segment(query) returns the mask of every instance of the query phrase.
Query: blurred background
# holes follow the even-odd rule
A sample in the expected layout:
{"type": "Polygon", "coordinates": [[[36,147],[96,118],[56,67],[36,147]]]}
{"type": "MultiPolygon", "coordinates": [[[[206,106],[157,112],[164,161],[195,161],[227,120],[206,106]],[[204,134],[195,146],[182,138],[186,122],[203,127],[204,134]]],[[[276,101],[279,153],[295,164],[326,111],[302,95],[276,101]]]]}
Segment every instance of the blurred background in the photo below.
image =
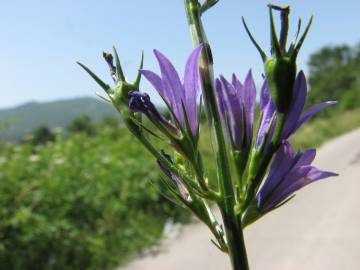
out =
{"type": "MultiPolygon", "coordinates": [[[[158,186],[159,172],[150,156],[128,133],[115,110],[94,95],[101,89],[74,63],[79,60],[88,66],[107,82],[111,82],[107,67],[101,56],[101,51],[110,51],[113,44],[117,47],[127,76],[131,81],[135,76],[139,65],[141,49],[145,51],[145,68],[159,71],[152,50],[157,48],[170,58],[181,72],[192,47],[182,1],[145,0],[119,1],[80,1],[1,0],[0,21],[0,81],[1,85],[0,114],[0,269],[113,269],[128,262],[135,256],[157,243],[163,235],[165,224],[187,223],[191,216],[161,196],[158,186]]],[[[340,101],[339,105],[322,112],[300,131],[293,140],[300,147],[319,146],[329,140],[360,126],[360,33],[357,29],[360,25],[360,4],[357,0],[329,1],[289,1],[277,1],[277,4],[291,4],[291,36],[295,33],[298,18],[302,17],[304,26],[312,14],[316,18],[299,56],[298,67],[306,72],[310,89],[307,106],[326,100],[335,99],[340,101]]],[[[204,21],[213,50],[216,74],[230,76],[233,71],[242,79],[252,68],[257,84],[261,86],[262,62],[246,34],[241,22],[241,16],[245,17],[250,28],[264,49],[269,52],[269,30],[267,1],[221,0],[217,6],[204,15],[204,21]]],[[[205,126],[201,144],[204,149],[208,174],[214,175],[214,163],[212,159],[208,133],[205,126]]],[[[141,88],[150,93],[153,101],[161,107],[160,99],[144,79],[141,88]]]]}

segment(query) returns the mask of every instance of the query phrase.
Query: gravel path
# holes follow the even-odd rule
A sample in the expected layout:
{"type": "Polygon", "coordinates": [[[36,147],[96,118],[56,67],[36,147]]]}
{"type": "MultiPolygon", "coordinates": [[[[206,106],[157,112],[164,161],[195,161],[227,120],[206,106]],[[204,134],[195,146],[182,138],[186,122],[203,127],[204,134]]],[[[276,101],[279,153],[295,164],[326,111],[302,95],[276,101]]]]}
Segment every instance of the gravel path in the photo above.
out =
{"type": "MultiPolygon", "coordinates": [[[[286,205],[268,215],[245,230],[245,235],[251,270],[315,270],[319,269],[335,270],[360,269],[360,128],[336,139],[326,144],[319,150],[315,163],[318,167],[340,173],[339,177],[318,182],[300,191],[296,197],[286,205]]],[[[219,252],[210,242],[210,235],[204,225],[197,222],[184,227],[179,236],[171,240],[165,241],[161,248],[162,252],[158,255],[145,257],[137,259],[122,270],[222,270],[230,269],[227,257],[219,252]]]]}

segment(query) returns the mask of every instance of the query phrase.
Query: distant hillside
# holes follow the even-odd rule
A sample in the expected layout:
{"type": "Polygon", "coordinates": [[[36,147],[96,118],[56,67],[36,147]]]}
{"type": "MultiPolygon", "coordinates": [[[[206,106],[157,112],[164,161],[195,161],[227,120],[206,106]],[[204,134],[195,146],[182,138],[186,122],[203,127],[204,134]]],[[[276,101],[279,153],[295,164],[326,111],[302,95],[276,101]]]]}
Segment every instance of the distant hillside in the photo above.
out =
{"type": "Polygon", "coordinates": [[[75,118],[82,115],[87,115],[96,121],[106,116],[116,115],[116,110],[110,105],[100,100],[94,98],[87,97],[83,98],[79,98],[42,103],[34,102],[27,103],[10,109],[0,109],[0,139],[13,140],[18,140],[25,134],[30,132],[41,125],[45,125],[51,128],[65,127],[75,118]]]}

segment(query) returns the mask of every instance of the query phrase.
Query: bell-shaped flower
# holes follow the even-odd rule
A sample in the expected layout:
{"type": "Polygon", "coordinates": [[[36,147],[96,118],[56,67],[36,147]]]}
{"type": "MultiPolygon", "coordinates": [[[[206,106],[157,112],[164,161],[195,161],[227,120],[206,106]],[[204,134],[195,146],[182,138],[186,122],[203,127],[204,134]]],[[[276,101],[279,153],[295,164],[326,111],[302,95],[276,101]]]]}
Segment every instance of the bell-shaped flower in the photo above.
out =
{"type": "Polygon", "coordinates": [[[182,128],[186,129],[189,126],[194,137],[197,137],[199,126],[199,116],[197,103],[199,94],[199,65],[198,67],[199,56],[203,48],[202,44],[192,51],[186,63],[183,82],[181,81],[179,76],[173,65],[168,58],[158,51],[154,49],[154,53],[158,61],[161,72],[161,76],[149,70],[141,70],[141,74],[150,82],[170,108],[174,117],[176,122],[180,124],[182,128]]]}
{"type": "Polygon", "coordinates": [[[338,175],[335,173],[320,170],[311,165],[315,157],[316,153],[316,149],[309,149],[302,152],[300,151],[296,154],[294,154],[294,148],[286,141],[284,141],[279,149],[276,153],[269,172],[268,175],[256,196],[256,201],[261,213],[269,212],[288,200],[294,192],[311,183],[329,177],[338,175]]]}
{"type": "Polygon", "coordinates": [[[252,141],[254,115],[254,111],[256,103],[256,87],[250,70],[243,85],[238,79],[234,73],[233,75],[231,83],[222,76],[216,80],[216,89],[218,100],[218,104],[222,119],[224,122],[228,137],[233,147],[237,150],[249,149],[251,145],[252,141]]]}
{"type": "MultiPolygon", "coordinates": [[[[304,112],[303,112],[307,96],[307,85],[304,73],[300,70],[295,82],[293,92],[294,93],[290,105],[282,131],[281,139],[286,140],[302,126],[302,124],[308,120],[319,111],[329,106],[337,104],[337,101],[327,101],[314,105],[304,112]]],[[[257,140],[257,146],[261,143],[267,134],[268,141],[264,143],[268,144],[272,136],[272,133],[275,126],[277,113],[275,105],[270,94],[267,82],[265,81],[263,85],[260,97],[261,122],[260,123],[257,140]]]]}

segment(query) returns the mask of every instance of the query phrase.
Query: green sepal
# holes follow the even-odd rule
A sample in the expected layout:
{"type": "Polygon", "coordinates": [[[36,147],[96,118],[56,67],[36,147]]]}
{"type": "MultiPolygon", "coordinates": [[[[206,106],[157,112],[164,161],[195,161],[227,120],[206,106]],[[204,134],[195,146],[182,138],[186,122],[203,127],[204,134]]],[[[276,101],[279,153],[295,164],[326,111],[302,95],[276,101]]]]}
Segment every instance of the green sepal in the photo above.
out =
{"type": "Polygon", "coordinates": [[[301,26],[302,24],[301,18],[299,18],[298,25],[298,27],[295,35],[291,43],[287,53],[288,56],[291,56],[295,48],[296,44],[297,41],[301,30],[301,26]]]}
{"type": "Polygon", "coordinates": [[[113,48],[114,56],[115,60],[116,74],[118,81],[125,81],[125,77],[121,66],[118,54],[116,49],[114,45],[113,48]]]}
{"type": "Polygon", "coordinates": [[[271,38],[271,52],[272,56],[274,53],[276,57],[280,57],[282,55],[281,50],[280,44],[277,36],[274,19],[271,5],[269,5],[270,26],[271,38]]]}
{"type": "Polygon", "coordinates": [[[244,17],[242,17],[242,21],[246,31],[249,37],[253,44],[256,48],[260,54],[261,58],[262,58],[263,62],[265,62],[267,58],[266,54],[262,48],[260,46],[253,36],[247,25],[244,17]]]}
{"type": "Polygon", "coordinates": [[[96,81],[101,87],[105,92],[109,94],[111,90],[111,87],[103,81],[92,71],[86,66],[79,62],[75,62],[80,66],[96,81]]]}
{"type": "Polygon", "coordinates": [[[294,61],[295,61],[298,54],[309,31],[312,24],[313,18],[313,16],[311,16],[308,23],[306,28],[298,43],[294,49],[294,50],[291,56],[293,62],[294,61]]]}
{"type": "Polygon", "coordinates": [[[208,10],[219,2],[219,0],[207,0],[201,5],[200,9],[200,13],[202,14],[208,10]]]}
{"type": "Polygon", "coordinates": [[[140,70],[143,69],[144,59],[144,53],[142,50],[141,57],[138,73],[136,78],[134,82],[134,85],[138,87],[136,88],[139,88],[141,79],[141,74],[140,70]]]}

